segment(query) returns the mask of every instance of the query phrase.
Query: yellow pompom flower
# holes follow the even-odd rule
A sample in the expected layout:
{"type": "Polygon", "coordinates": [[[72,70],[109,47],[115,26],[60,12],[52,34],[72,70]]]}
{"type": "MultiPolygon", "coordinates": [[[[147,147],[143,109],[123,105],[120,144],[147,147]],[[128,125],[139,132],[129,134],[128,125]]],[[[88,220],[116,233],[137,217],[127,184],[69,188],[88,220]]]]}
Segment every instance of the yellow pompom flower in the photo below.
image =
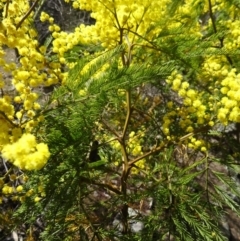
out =
{"type": "Polygon", "coordinates": [[[172,89],[176,91],[179,90],[179,89],[181,85],[181,79],[180,78],[176,78],[175,80],[174,78],[172,85],[172,89]]]}
{"type": "Polygon", "coordinates": [[[207,152],[207,148],[203,146],[202,148],[201,146],[201,151],[203,152],[207,152]]]}
{"type": "Polygon", "coordinates": [[[142,154],[142,147],[139,145],[135,145],[132,151],[132,153],[135,157],[136,156],[140,154],[142,154]]]}
{"type": "Polygon", "coordinates": [[[18,192],[22,192],[23,191],[23,187],[24,186],[21,185],[17,186],[16,191],[18,192]]]}
{"type": "Polygon", "coordinates": [[[190,133],[194,131],[193,127],[192,126],[188,126],[186,130],[186,132],[190,133]]]}
{"type": "Polygon", "coordinates": [[[38,144],[35,137],[31,134],[23,134],[21,138],[19,140],[12,144],[5,145],[2,150],[2,154],[4,158],[10,161],[15,165],[19,167],[24,170],[38,170],[42,168],[46,163],[50,155],[47,144],[41,143],[38,144]]]}
{"type": "Polygon", "coordinates": [[[5,185],[2,189],[2,193],[5,194],[12,194],[14,191],[13,187],[11,187],[7,185],[5,185]]]}
{"type": "Polygon", "coordinates": [[[183,89],[187,89],[189,87],[189,83],[187,82],[182,82],[181,88],[183,89]]]}
{"type": "Polygon", "coordinates": [[[33,189],[31,189],[27,191],[26,196],[28,197],[32,196],[34,192],[33,189]]]}
{"type": "Polygon", "coordinates": [[[214,122],[213,121],[209,121],[208,125],[212,127],[213,125],[214,127],[214,122]]]}
{"type": "Polygon", "coordinates": [[[41,12],[40,19],[43,23],[44,22],[47,21],[50,17],[47,13],[43,12],[41,12]]]}
{"type": "Polygon", "coordinates": [[[32,109],[33,105],[33,104],[34,103],[29,100],[25,100],[24,103],[24,107],[27,111],[28,110],[32,109]]]}
{"type": "Polygon", "coordinates": [[[78,9],[79,7],[79,5],[77,1],[74,1],[72,5],[74,7],[72,8],[78,9]]]}
{"type": "Polygon", "coordinates": [[[54,19],[55,18],[51,17],[48,19],[49,23],[53,24],[54,23],[54,19]]]}
{"type": "Polygon", "coordinates": [[[191,89],[187,91],[187,95],[191,100],[192,98],[192,100],[196,98],[197,94],[195,90],[191,89]]]}
{"type": "Polygon", "coordinates": [[[15,87],[18,92],[21,93],[24,91],[25,87],[25,85],[24,84],[19,82],[20,83],[15,84],[15,87]]]}
{"type": "Polygon", "coordinates": [[[42,199],[41,198],[37,196],[37,197],[34,198],[34,202],[38,202],[42,199]]]}
{"type": "Polygon", "coordinates": [[[2,193],[4,194],[8,194],[9,192],[8,193],[9,187],[10,186],[5,185],[2,189],[2,193]]]}
{"type": "Polygon", "coordinates": [[[184,97],[186,96],[186,90],[182,88],[182,90],[181,88],[178,92],[179,96],[184,97]]]}
{"type": "Polygon", "coordinates": [[[193,101],[193,105],[195,108],[199,108],[197,107],[201,106],[201,102],[198,98],[197,100],[193,101]]]}

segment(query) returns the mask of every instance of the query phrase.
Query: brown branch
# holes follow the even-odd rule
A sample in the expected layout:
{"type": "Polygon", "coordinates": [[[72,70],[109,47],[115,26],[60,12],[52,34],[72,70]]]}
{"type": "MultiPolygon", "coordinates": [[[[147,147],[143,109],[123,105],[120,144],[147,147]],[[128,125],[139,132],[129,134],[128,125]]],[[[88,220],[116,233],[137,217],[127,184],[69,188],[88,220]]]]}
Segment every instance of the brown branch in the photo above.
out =
{"type": "MultiPolygon", "coordinates": [[[[136,168],[139,172],[143,173],[145,176],[149,176],[149,175],[146,171],[134,164],[132,164],[132,167],[136,168]]],[[[158,183],[161,181],[159,180],[153,176],[150,177],[156,182],[158,183]]]]}
{"type": "Polygon", "coordinates": [[[129,89],[126,93],[127,109],[127,113],[123,130],[122,137],[120,143],[121,147],[121,151],[123,155],[124,161],[123,166],[123,170],[121,180],[121,190],[124,196],[126,195],[127,191],[127,179],[130,171],[129,166],[128,164],[129,160],[126,148],[125,141],[126,134],[129,123],[132,110],[131,109],[131,94],[129,89]]]}
{"type": "Polygon", "coordinates": [[[145,158],[157,152],[162,150],[164,148],[169,144],[169,141],[167,142],[166,143],[159,146],[144,154],[139,157],[136,158],[130,161],[128,164],[130,167],[137,162],[143,159],[144,158],[145,158]]]}
{"type": "Polygon", "coordinates": [[[16,29],[18,29],[29,15],[30,15],[34,8],[37,4],[39,1],[40,0],[36,0],[25,15],[23,17],[20,21],[16,26],[16,29]]]}
{"type": "Polygon", "coordinates": [[[102,187],[107,189],[119,195],[121,194],[121,191],[115,187],[110,184],[104,183],[100,183],[95,182],[91,183],[94,184],[94,185],[102,187]]]}
{"type": "MultiPolygon", "coordinates": [[[[125,143],[125,139],[127,131],[128,126],[129,124],[132,111],[131,102],[131,91],[129,88],[126,92],[127,113],[126,116],[125,122],[124,124],[122,136],[120,144],[121,144],[121,148],[124,159],[123,171],[122,176],[122,189],[123,193],[125,193],[124,196],[126,194],[125,191],[127,190],[124,191],[125,188],[123,186],[127,185],[126,184],[126,182],[129,172],[130,172],[128,163],[129,159],[127,153],[125,143]]],[[[130,42],[128,42],[128,50],[127,56],[124,56],[127,58],[125,62],[123,64],[128,67],[131,63],[131,53],[132,47],[130,42]]],[[[128,41],[128,39],[126,40],[128,41]]]]}
{"type": "Polygon", "coordinates": [[[109,131],[115,135],[117,140],[121,141],[119,134],[111,127],[106,123],[104,119],[102,119],[102,122],[109,131]]]}
{"type": "MultiPolygon", "coordinates": [[[[209,13],[213,28],[213,29],[216,35],[217,32],[217,29],[213,13],[212,9],[212,5],[211,0],[208,0],[209,9],[209,13]]],[[[219,36],[220,46],[222,48],[224,47],[223,40],[224,42],[224,38],[222,37],[220,38],[219,36]]],[[[233,64],[232,60],[228,54],[226,54],[226,57],[228,61],[231,64],[229,65],[233,65],[233,64]]]]}
{"type": "Polygon", "coordinates": [[[212,10],[212,5],[211,0],[208,0],[209,9],[209,13],[210,17],[213,27],[215,33],[217,33],[217,30],[214,18],[212,10]]]}
{"type": "Polygon", "coordinates": [[[7,0],[6,7],[5,18],[7,18],[8,14],[8,12],[10,0],[7,0]]]}
{"type": "Polygon", "coordinates": [[[139,157],[136,158],[132,160],[128,163],[129,167],[131,167],[137,162],[159,151],[168,146],[168,144],[175,144],[180,143],[185,140],[189,138],[190,137],[194,136],[195,134],[203,132],[207,132],[210,128],[211,127],[207,125],[195,130],[195,131],[185,135],[182,137],[176,142],[172,142],[168,141],[165,143],[164,143],[148,152],[139,157]]]}
{"type": "MultiPolygon", "coordinates": [[[[127,233],[129,228],[128,221],[128,213],[127,192],[127,181],[131,168],[128,163],[129,163],[128,153],[127,153],[125,141],[127,130],[130,120],[132,111],[131,104],[131,90],[129,87],[126,91],[127,112],[123,129],[121,140],[120,139],[121,151],[124,159],[121,178],[121,193],[123,196],[124,204],[121,210],[122,214],[122,221],[123,229],[122,233],[125,234],[127,233]]],[[[131,45],[126,36],[126,38],[128,45],[128,51],[125,55],[124,51],[122,54],[122,57],[123,65],[128,68],[131,63],[131,55],[132,45],[131,45]]]]}
{"type": "Polygon", "coordinates": [[[85,177],[82,177],[81,175],[80,180],[81,181],[82,181],[86,183],[95,185],[101,187],[105,188],[119,195],[121,194],[121,191],[115,187],[110,184],[97,182],[91,179],[89,179],[85,177]]]}
{"type": "Polygon", "coordinates": [[[100,144],[99,143],[99,147],[103,146],[108,143],[118,140],[120,140],[118,138],[115,138],[111,139],[100,144]]]}
{"type": "Polygon", "coordinates": [[[11,121],[3,111],[0,111],[0,117],[2,115],[6,121],[10,123],[11,125],[15,127],[19,127],[19,126],[11,121]]]}
{"type": "Polygon", "coordinates": [[[80,200],[79,204],[82,210],[90,225],[94,233],[99,241],[103,240],[102,239],[99,233],[98,233],[96,229],[92,223],[90,218],[87,212],[84,207],[83,203],[80,201],[82,200],[80,200]]]}
{"type": "MultiPolygon", "coordinates": [[[[151,119],[160,130],[161,130],[160,126],[155,119],[156,118],[152,118],[154,117],[147,112],[146,114],[144,111],[143,111],[135,107],[132,107],[132,111],[134,111],[138,112],[139,116],[140,114],[141,116],[144,120],[145,121],[149,121],[151,119]]],[[[143,123],[139,121],[138,126],[139,126],[143,123]]]]}
{"type": "Polygon", "coordinates": [[[126,95],[127,109],[127,115],[126,117],[124,126],[123,131],[122,138],[125,139],[126,134],[128,125],[130,120],[131,112],[132,114],[131,102],[131,98],[130,94],[131,95],[130,91],[126,91],[126,95]]]}

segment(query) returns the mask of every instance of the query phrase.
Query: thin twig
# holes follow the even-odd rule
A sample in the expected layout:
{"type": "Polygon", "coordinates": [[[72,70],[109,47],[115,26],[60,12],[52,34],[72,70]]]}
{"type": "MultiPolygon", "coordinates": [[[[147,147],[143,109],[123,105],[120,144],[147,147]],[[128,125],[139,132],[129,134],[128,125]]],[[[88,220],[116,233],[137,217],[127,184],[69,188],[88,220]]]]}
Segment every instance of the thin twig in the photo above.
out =
{"type": "Polygon", "coordinates": [[[166,147],[167,147],[167,146],[169,143],[169,141],[164,144],[162,144],[159,146],[144,154],[132,160],[127,164],[130,166],[134,166],[132,165],[139,161],[142,160],[142,159],[147,157],[161,150],[166,147]]]}
{"type": "Polygon", "coordinates": [[[113,138],[111,139],[100,144],[99,143],[99,147],[102,146],[103,146],[108,143],[118,140],[118,138],[113,138]]]}
{"type": "Polygon", "coordinates": [[[126,117],[124,126],[123,131],[122,138],[125,139],[126,134],[128,125],[130,120],[130,117],[132,112],[131,103],[131,94],[129,89],[127,92],[126,90],[126,94],[127,110],[127,115],[126,117]]]}
{"type": "Polygon", "coordinates": [[[3,116],[6,121],[7,119],[7,123],[8,121],[12,126],[17,127],[18,127],[18,125],[12,122],[3,111],[0,111],[0,118],[2,114],[2,116],[3,116]]]}
{"type": "Polygon", "coordinates": [[[211,0],[208,0],[209,9],[209,13],[210,17],[213,27],[215,33],[217,33],[217,30],[214,18],[212,10],[212,5],[211,0]]]}
{"type": "Polygon", "coordinates": [[[190,133],[180,138],[179,139],[177,143],[168,141],[165,143],[164,143],[148,152],[130,161],[128,164],[131,168],[133,165],[133,164],[159,151],[168,146],[168,144],[172,143],[173,144],[181,143],[183,141],[195,135],[195,134],[208,131],[210,127],[209,126],[205,126],[203,127],[198,129],[193,132],[190,133]]]}
{"type": "Polygon", "coordinates": [[[87,183],[98,186],[105,188],[115,193],[120,195],[121,193],[121,191],[115,187],[110,184],[97,182],[92,179],[87,179],[89,178],[83,177],[81,175],[80,180],[82,181],[86,183],[87,183]]]}
{"type": "Polygon", "coordinates": [[[5,17],[6,19],[8,17],[8,13],[9,5],[10,0],[7,0],[6,6],[5,17]]]}
{"type": "MultiPolygon", "coordinates": [[[[209,13],[213,28],[215,34],[217,33],[217,29],[213,13],[212,9],[212,5],[211,0],[208,0],[209,9],[209,13]]],[[[222,37],[220,38],[219,36],[220,46],[222,48],[224,47],[223,40],[224,42],[224,38],[222,37]]],[[[232,60],[229,55],[226,54],[226,57],[227,59],[231,66],[233,64],[232,60]]]]}
{"type": "Polygon", "coordinates": [[[2,161],[3,164],[6,171],[5,175],[4,176],[4,177],[8,175],[10,173],[11,169],[11,167],[9,170],[5,162],[4,158],[1,157],[2,161]]]}
{"type": "Polygon", "coordinates": [[[25,15],[23,17],[20,21],[16,26],[16,29],[18,29],[22,24],[25,20],[31,13],[39,1],[40,0],[36,0],[25,15]]]}
{"type": "MultiPolygon", "coordinates": [[[[122,233],[125,234],[128,232],[128,212],[127,191],[127,181],[131,168],[128,163],[129,163],[129,159],[128,154],[126,148],[125,138],[126,138],[127,129],[129,125],[130,120],[132,111],[131,104],[131,88],[129,88],[126,92],[127,113],[126,116],[122,134],[121,140],[120,142],[122,155],[124,160],[123,164],[121,180],[121,192],[123,196],[124,203],[122,209],[121,208],[122,216],[122,221],[123,229],[122,233]]],[[[132,46],[130,42],[128,40],[127,36],[125,36],[127,41],[128,47],[128,51],[126,55],[126,53],[122,53],[122,57],[123,65],[128,68],[131,63],[131,56],[132,46]]]]}
{"type": "MultiPolygon", "coordinates": [[[[149,175],[146,171],[134,164],[131,166],[137,169],[137,170],[147,176],[149,176],[149,175]]],[[[161,181],[159,180],[153,176],[150,177],[156,182],[158,183],[161,181]]]]}
{"type": "Polygon", "coordinates": [[[102,122],[108,130],[116,136],[115,140],[116,139],[120,141],[120,137],[118,133],[111,127],[106,123],[104,119],[102,119],[102,122]]]}
{"type": "Polygon", "coordinates": [[[81,201],[80,200],[79,204],[84,214],[89,222],[90,225],[94,233],[98,239],[98,240],[102,240],[102,239],[99,234],[98,232],[92,223],[89,217],[87,212],[84,207],[81,201]]]}

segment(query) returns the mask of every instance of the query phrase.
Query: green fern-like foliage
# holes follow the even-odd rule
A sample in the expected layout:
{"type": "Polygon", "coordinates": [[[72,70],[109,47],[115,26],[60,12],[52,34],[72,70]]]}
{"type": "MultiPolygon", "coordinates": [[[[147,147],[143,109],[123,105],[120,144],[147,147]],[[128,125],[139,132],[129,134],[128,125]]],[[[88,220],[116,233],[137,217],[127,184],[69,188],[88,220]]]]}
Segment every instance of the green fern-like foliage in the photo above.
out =
{"type": "MultiPolygon", "coordinates": [[[[36,129],[36,135],[47,143],[51,152],[51,156],[47,164],[41,171],[28,173],[29,179],[25,187],[26,192],[32,189],[32,194],[27,196],[15,215],[33,226],[38,218],[45,224],[38,240],[58,241],[63,240],[190,240],[222,241],[228,239],[220,226],[229,208],[239,215],[239,187],[226,170],[227,167],[237,174],[238,154],[235,147],[230,154],[223,151],[216,152],[215,148],[219,148],[227,134],[215,126],[199,122],[196,114],[189,111],[187,117],[181,113],[188,110],[183,102],[183,98],[174,91],[166,80],[175,70],[181,74],[191,87],[207,95],[215,92],[210,88],[211,82],[202,82],[199,76],[204,59],[210,56],[225,56],[225,63],[232,62],[238,63],[237,56],[220,45],[228,31],[214,32],[210,27],[203,36],[198,38],[187,35],[192,23],[196,20],[194,16],[185,16],[183,23],[172,29],[167,24],[153,41],[146,44],[146,36],[139,36],[139,43],[145,43],[134,51],[132,64],[123,64],[122,60],[126,54],[126,46],[122,44],[110,50],[104,50],[100,47],[83,46],[91,52],[87,57],[82,52],[81,46],[70,51],[66,56],[70,63],[74,62],[74,66],[69,70],[66,82],[54,91],[45,107],[41,112],[45,119],[42,125],[36,129]],[[192,137],[201,139],[202,143],[207,143],[208,151],[188,147],[192,137]],[[181,120],[188,117],[194,131],[188,132],[181,125],[181,120]],[[170,134],[164,132],[165,119],[171,119],[170,134]],[[100,158],[94,163],[90,158],[90,152],[94,152],[100,158]],[[100,143],[96,148],[93,144],[96,140],[100,143]],[[36,197],[40,197],[40,201],[36,202],[36,197]]],[[[169,17],[155,24],[162,24],[173,16],[183,1],[169,5],[169,17]]],[[[203,11],[200,4],[195,7],[196,15],[203,11]]],[[[236,138],[231,136],[232,144],[236,138]]]]}

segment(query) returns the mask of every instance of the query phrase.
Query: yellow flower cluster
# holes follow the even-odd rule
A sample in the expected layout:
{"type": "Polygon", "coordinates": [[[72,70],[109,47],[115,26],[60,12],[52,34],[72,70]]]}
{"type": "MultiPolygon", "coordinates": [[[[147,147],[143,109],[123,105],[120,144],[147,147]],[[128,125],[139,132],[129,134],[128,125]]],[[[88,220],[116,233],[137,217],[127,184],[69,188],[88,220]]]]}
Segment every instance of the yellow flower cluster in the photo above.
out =
{"type": "Polygon", "coordinates": [[[219,110],[218,108],[217,118],[224,124],[228,124],[228,121],[236,122],[240,122],[240,74],[236,74],[236,69],[232,69],[228,74],[221,82],[221,86],[222,86],[220,90],[223,96],[218,104],[219,110]]]}
{"type": "Polygon", "coordinates": [[[11,105],[12,99],[10,96],[6,95],[2,98],[0,98],[0,111],[6,115],[9,119],[12,119],[12,117],[14,113],[14,108],[12,104],[11,105]]]}
{"type": "Polygon", "coordinates": [[[3,117],[0,113],[0,152],[2,148],[2,147],[7,144],[9,143],[10,136],[9,131],[10,130],[12,126],[11,125],[8,121],[6,121],[5,117],[3,117]]]}
{"type": "MultiPolygon", "coordinates": [[[[44,143],[34,145],[33,150],[27,149],[21,153],[13,154],[18,147],[24,146],[24,142],[28,139],[30,134],[23,135],[24,132],[29,133],[39,122],[43,120],[43,116],[37,116],[36,113],[41,107],[38,102],[39,96],[35,93],[36,87],[50,85],[64,82],[66,78],[66,74],[61,71],[61,63],[57,61],[50,62],[46,55],[46,47],[40,46],[37,40],[37,33],[32,26],[33,11],[24,22],[20,22],[30,8],[28,0],[14,0],[12,1],[1,1],[0,7],[3,18],[0,24],[0,68],[11,75],[12,79],[7,80],[12,84],[16,91],[16,95],[13,98],[5,94],[5,84],[2,75],[0,75],[0,88],[3,88],[3,95],[0,99],[0,152],[4,152],[7,158],[20,167],[26,169],[38,169],[44,165],[49,155],[47,147],[44,143]],[[19,54],[18,63],[12,62],[6,58],[6,50],[15,48],[19,54]],[[22,108],[15,111],[13,103],[21,104],[22,108]],[[31,158],[36,160],[30,160],[31,158]]],[[[41,21],[48,21],[52,24],[50,29],[54,32],[60,31],[59,27],[53,24],[55,20],[43,12],[41,16],[41,21]]]]}
{"type": "Polygon", "coordinates": [[[48,21],[48,22],[52,24],[54,22],[54,18],[50,17],[46,12],[41,12],[40,19],[42,22],[48,21]]]}
{"type": "MultiPolygon", "coordinates": [[[[54,39],[52,51],[58,55],[58,61],[50,63],[45,56],[46,48],[37,44],[37,33],[31,26],[33,13],[21,25],[19,29],[15,28],[29,8],[29,0],[14,0],[7,3],[9,8],[5,7],[5,1],[0,2],[0,7],[3,11],[3,16],[7,16],[0,24],[0,65],[4,70],[12,73],[12,82],[18,94],[13,98],[6,95],[0,99],[0,149],[9,155],[10,149],[14,150],[29,134],[22,135],[24,127],[28,133],[34,128],[42,118],[36,118],[36,113],[41,107],[38,103],[38,95],[34,92],[34,88],[43,85],[47,86],[61,82],[62,84],[66,79],[66,74],[62,73],[61,65],[66,64],[65,53],[79,43],[84,44],[101,44],[106,50],[121,44],[125,44],[129,48],[134,46],[133,51],[140,46],[147,45],[163,30],[170,33],[184,25],[185,33],[195,37],[200,38],[212,22],[201,25],[198,17],[209,10],[208,1],[194,0],[186,0],[174,13],[170,22],[168,23],[169,18],[166,14],[172,1],[168,0],[151,0],[141,1],[111,0],[101,1],[75,0],[71,1],[74,8],[79,8],[91,11],[91,16],[96,19],[96,24],[92,26],[79,25],[73,33],[64,32],[54,23],[54,19],[42,11],[40,18],[42,22],[47,21],[51,24],[49,28],[54,39]],[[19,53],[19,64],[7,63],[4,59],[4,46],[17,49],[19,53]],[[22,104],[22,109],[15,113],[13,102],[22,104]]],[[[162,130],[169,140],[175,135],[171,131],[171,126],[177,119],[180,128],[188,133],[193,131],[196,126],[207,124],[213,126],[217,120],[227,125],[228,121],[240,122],[239,114],[240,86],[240,77],[236,70],[232,69],[226,56],[221,55],[216,56],[204,56],[197,78],[201,83],[201,87],[208,88],[209,92],[203,91],[196,87],[180,72],[175,71],[168,77],[167,82],[179,96],[180,105],[176,109],[170,102],[167,107],[169,111],[164,115],[162,130]]],[[[234,51],[238,49],[240,42],[239,20],[234,17],[234,21],[222,20],[217,23],[230,31],[229,35],[224,39],[222,49],[234,51]]],[[[44,153],[43,149],[35,151],[40,144],[35,144],[33,150],[25,152],[26,156],[20,162],[18,154],[8,157],[16,164],[21,164],[25,169],[33,168],[33,164],[26,168],[27,159],[34,154],[38,160],[39,153],[44,153]]],[[[141,154],[141,144],[136,136],[141,136],[141,132],[129,134],[129,153],[136,156],[141,154]]],[[[224,10],[228,1],[212,0],[213,12],[224,10]]],[[[239,12],[236,7],[228,7],[230,17],[238,16],[239,12]]],[[[150,52],[146,49],[143,61],[156,51],[150,52]]],[[[94,77],[98,77],[109,66],[105,65],[94,77]]],[[[4,80],[0,75],[0,87],[4,87],[4,80]]],[[[83,97],[88,91],[84,89],[79,92],[83,97]]],[[[163,45],[167,39],[164,35],[160,40],[163,45]]],[[[217,37],[214,46],[221,46],[217,37]]],[[[88,71],[93,61],[83,71],[88,71]]],[[[192,146],[198,146],[198,143],[192,142],[192,146]]],[[[72,67],[75,63],[71,63],[68,67],[72,67]]],[[[158,50],[157,56],[161,55],[158,50]]],[[[37,164],[37,168],[42,165],[37,164]]]]}
{"type": "Polygon", "coordinates": [[[2,187],[2,193],[5,194],[12,194],[14,192],[14,188],[7,185],[4,185],[3,189],[2,187]]]}
{"type": "Polygon", "coordinates": [[[200,92],[190,87],[189,83],[187,81],[183,81],[183,76],[175,71],[166,79],[167,83],[171,85],[173,90],[177,92],[183,103],[182,107],[178,107],[177,111],[170,111],[164,116],[163,121],[164,119],[163,128],[163,132],[166,136],[170,134],[169,129],[170,124],[172,123],[177,116],[179,120],[179,126],[187,132],[192,132],[194,129],[193,124],[201,125],[210,121],[210,117],[208,113],[207,114],[207,109],[209,109],[209,105],[211,105],[207,99],[211,96],[206,97],[205,92],[200,92]]]}
{"type": "MultiPolygon", "coordinates": [[[[91,17],[96,18],[96,24],[91,26],[81,25],[75,29],[74,33],[59,32],[53,27],[51,27],[52,34],[54,38],[53,45],[53,52],[58,54],[62,62],[65,62],[64,57],[64,53],[79,43],[88,43],[100,44],[107,49],[109,49],[120,44],[125,43],[129,46],[129,44],[133,44],[139,41],[140,38],[146,45],[147,41],[143,41],[143,39],[151,40],[154,36],[158,35],[161,30],[161,28],[155,26],[156,21],[165,16],[165,11],[170,0],[159,1],[157,0],[149,0],[142,2],[132,2],[121,0],[113,1],[109,0],[102,2],[95,0],[91,1],[81,0],[74,0],[72,4],[74,8],[80,8],[83,10],[91,11],[91,17]]],[[[45,13],[41,17],[42,22],[50,19],[45,13]]],[[[69,2],[69,0],[64,1],[69,2]]]]}
{"type": "MultiPolygon", "coordinates": [[[[143,138],[145,134],[144,131],[144,127],[143,127],[136,132],[133,132],[135,131],[130,132],[128,142],[127,148],[130,155],[137,156],[139,156],[143,154],[142,148],[142,144],[141,143],[143,138]]],[[[146,166],[145,163],[146,160],[144,159],[142,159],[135,163],[135,164],[139,169],[143,169],[144,170],[146,166]]],[[[136,168],[132,168],[131,172],[132,174],[136,174],[140,171],[136,168]]]]}
{"type": "Polygon", "coordinates": [[[200,80],[204,82],[206,85],[206,83],[221,79],[227,75],[229,70],[229,65],[225,56],[209,56],[211,57],[206,57],[204,62],[202,66],[201,72],[201,76],[199,76],[200,80]]]}
{"type": "Polygon", "coordinates": [[[26,198],[24,197],[29,195],[29,191],[25,191],[23,185],[19,184],[20,179],[22,183],[27,181],[27,176],[25,176],[25,174],[19,176],[14,173],[14,169],[10,169],[8,172],[8,175],[5,174],[1,179],[0,177],[0,194],[1,192],[2,196],[0,196],[0,205],[4,196],[6,198],[11,198],[11,200],[15,201],[20,200],[18,201],[22,201],[26,198]]]}
{"type": "Polygon", "coordinates": [[[175,118],[177,114],[173,109],[171,112],[172,107],[170,103],[168,106],[170,106],[168,113],[164,115],[163,120],[162,130],[165,135],[169,137],[167,138],[171,138],[171,134],[172,134],[170,131],[170,127],[172,123],[173,123],[175,118]]]}
{"type": "MultiPolygon", "coordinates": [[[[95,39],[101,42],[103,46],[107,47],[114,46],[123,40],[123,35],[127,36],[129,41],[133,44],[135,36],[130,32],[136,32],[140,35],[146,37],[146,33],[150,26],[154,24],[157,19],[164,15],[164,12],[169,1],[165,0],[160,2],[158,1],[152,1],[148,0],[143,2],[132,2],[121,0],[114,1],[108,0],[103,3],[96,0],[92,1],[80,0],[75,0],[81,7],[81,9],[91,10],[92,12],[91,16],[96,19],[96,25],[93,29],[95,37],[95,39]],[[104,26],[109,26],[105,29],[104,26]]],[[[159,30],[154,29],[148,33],[148,38],[150,38],[159,32],[159,30]]],[[[86,28],[85,30],[88,34],[90,29],[86,28]]]]}
{"type": "Polygon", "coordinates": [[[2,193],[6,195],[13,194],[17,192],[17,193],[21,193],[23,191],[23,187],[24,186],[20,185],[15,188],[11,186],[5,184],[2,188],[2,193]]]}
{"type": "Polygon", "coordinates": [[[22,183],[23,183],[27,181],[27,176],[24,174],[20,175],[16,174],[16,169],[12,168],[13,169],[9,169],[7,173],[1,177],[0,178],[0,195],[1,193],[0,200],[0,205],[4,197],[5,198],[9,198],[14,201],[18,201],[17,200],[21,201],[25,198],[25,194],[27,194],[27,193],[24,189],[23,185],[19,184],[22,183]]]}
{"type": "Polygon", "coordinates": [[[65,64],[66,62],[65,58],[64,57],[64,53],[69,50],[73,48],[72,47],[80,42],[78,38],[77,39],[78,34],[76,32],[67,34],[66,32],[61,31],[60,27],[56,24],[54,24],[54,18],[50,17],[47,13],[43,12],[41,12],[40,20],[43,22],[47,21],[50,23],[49,30],[51,33],[52,31],[52,37],[54,38],[53,45],[53,52],[58,54],[59,60],[61,64],[65,64]]]}
{"type": "Polygon", "coordinates": [[[190,140],[189,144],[188,142],[188,147],[193,149],[196,150],[201,150],[202,152],[206,152],[207,150],[207,146],[208,146],[206,142],[205,141],[201,139],[197,139],[194,137],[193,136],[190,140]]]}
{"type": "MultiPolygon", "coordinates": [[[[53,24],[53,20],[47,13],[42,13],[41,18],[42,21],[48,21],[51,23],[50,30],[54,39],[53,44],[53,52],[58,54],[60,62],[67,64],[64,54],[78,44],[88,44],[92,43],[97,44],[101,44],[104,48],[109,49],[117,45],[124,43],[128,46],[136,44],[145,45],[149,45],[149,41],[153,39],[164,29],[168,28],[170,32],[179,27],[182,23],[190,25],[187,34],[191,34],[198,38],[202,37],[200,24],[198,20],[198,11],[192,13],[191,9],[199,4],[199,1],[187,0],[182,7],[178,9],[174,16],[170,17],[174,19],[170,24],[167,18],[166,19],[169,4],[171,4],[171,0],[157,1],[159,0],[135,1],[115,0],[117,1],[108,0],[103,2],[95,0],[91,1],[83,0],[73,0],[71,2],[74,8],[91,11],[91,16],[96,19],[96,24],[91,26],[81,25],[75,28],[75,32],[71,33],[60,31],[59,27],[53,24]],[[156,24],[161,20],[162,22],[163,29],[160,24],[156,24]]],[[[145,60],[146,56],[151,59],[150,55],[143,54],[139,59],[135,59],[135,61],[145,60]]],[[[205,0],[204,5],[204,9],[209,5],[205,0]]],[[[68,4],[70,0],[65,0],[68,4]]],[[[147,52],[152,52],[149,48],[147,52]]]]}
{"type": "Polygon", "coordinates": [[[229,20],[225,22],[226,26],[229,30],[229,35],[227,39],[225,40],[224,45],[225,49],[228,50],[233,51],[234,49],[238,49],[240,46],[240,30],[239,28],[240,20],[236,19],[234,20],[229,20]]]}
{"type": "Polygon", "coordinates": [[[129,136],[128,145],[128,149],[130,154],[134,156],[137,156],[144,153],[142,151],[141,140],[144,136],[144,130],[140,130],[135,133],[134,131],[130,132],[129,136]]]}
{"type": "MultiPolygon", "coordinates": [[[[136,131],[131,131],[128,136],[127,145],[127,152],[129,156],[134,157],[139,156],[143,154],[142,148],[142,144],[141,143],[145,134],[144,129],[143,127],[136,131]]],[[[121,152],[121,146],[119,142],[115,140],[116,141],[109,142],[109,143],[117,154],[121,152]]],[[[139,167],[140,169],[144,169],[145,167],[145,159],[141,159],[143,160],[138,161],[135,165],[139,167]]],[[[119,156],[116,156],[116,159],[112,160],[114,161],[114,165],[118,166],[120,162],[119,160],[121,160],[119,156]]],[[[106,141],[109,140],[109,136],[105,135],[101,135],[103,136],[99,136],[99,140],[101,138],[106,141]]],[[[139,171],[135,168],[133,168],[132,171],[132,173],[136,173],[139,171]]]]}
{"type": "Polygon", "coordinates": [[[23,134],[19,140],[12,144],[5,145],[2,150],[2,154],[4,158],[10,161],[15,165],[19,167],[24,170],[38,170],[42,168],[46,163],[50,155],[47,145],[43,143],[38,144],[35,137],[31,134],[23,134]]]}
{"type": "Polygon", "coordinates": [[[74,33],[67,33],[59,30],[58,26],[54,25],[50,26],[50,28],[52,32],[52,35],[54,39],[53,42],[53,52],[57,54],[59,58],[61,63],[66,63],[66,61],[64,55],[67,51],[72,49],[77,44],[85,42],[85,41],[81,33],[81,29],[80,27],[76,28],[74,33]]]}

